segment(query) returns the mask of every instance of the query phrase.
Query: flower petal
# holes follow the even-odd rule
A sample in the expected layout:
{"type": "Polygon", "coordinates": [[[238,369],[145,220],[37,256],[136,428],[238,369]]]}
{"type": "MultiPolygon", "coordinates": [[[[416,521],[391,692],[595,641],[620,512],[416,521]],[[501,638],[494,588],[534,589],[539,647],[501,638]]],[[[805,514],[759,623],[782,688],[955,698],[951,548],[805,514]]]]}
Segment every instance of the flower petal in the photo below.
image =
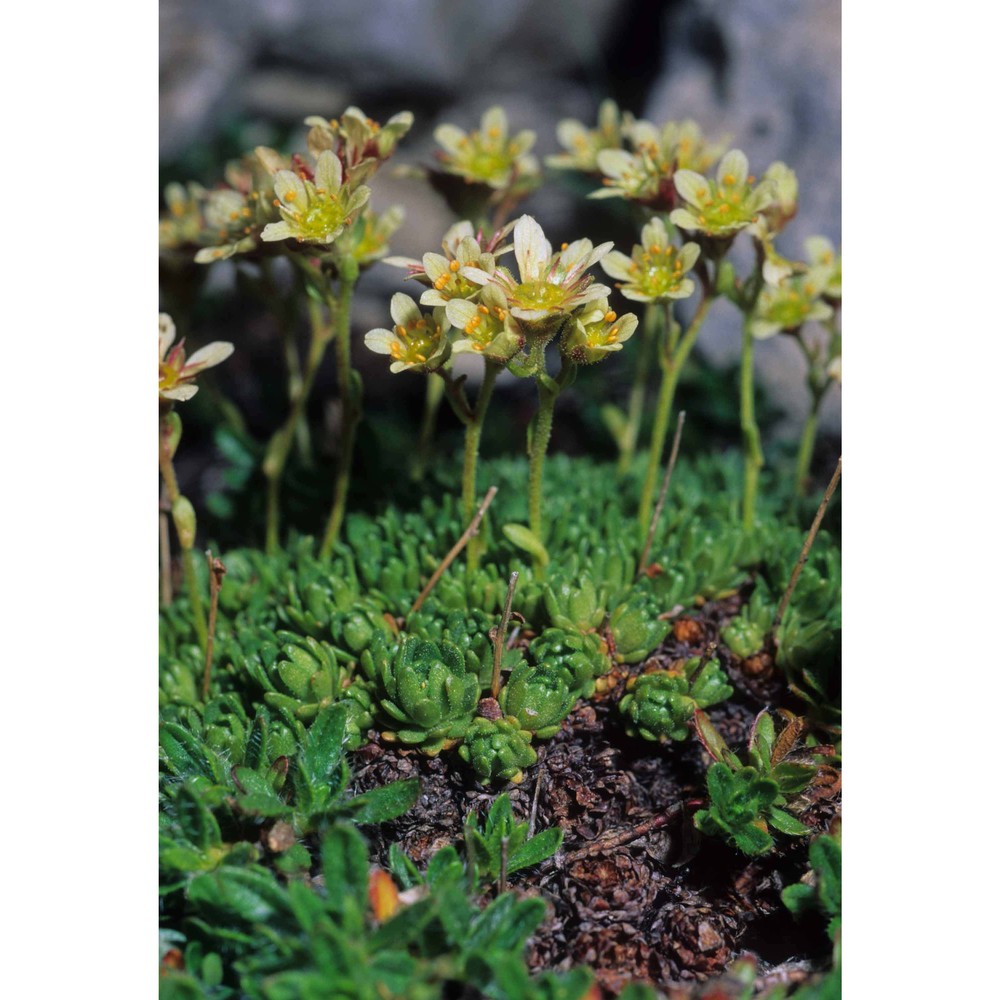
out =
{"type": "Polygon", "coordinates": [[[506,114],[503,108],[499,106],[492,106],[481,117],[481,129],[483,138],[496,138],[505,143],[508,133],[508,122],[506,114]],[[497,132],[495,137],[491,135],[493,131],[497,132]]]}
{"type": "Polygon", "coordinates": [[[275,175],[274,184],[275,193],[280,200],[287,205],[294,205],[304,208],[308,200],[308,194],[305,185],[298,175],[289,170],[281,170],[275,175]]]}
{"type": "Polygon", "coordinates": [[[468,141],[467,133],[452,124],[442,124],[435,129],[433,135],[437,143],[453,156],[461,155],[463,145],[468,141]]]}
{"type": "Polygon", "coordinates": [[[521,283],[541,280],[552,255],[552,248],[541,227],[533,217],[524,214],[518,221],[514,230],[514,253],[518,264],[521,283]]]}
{"type": "Polygon", "coordinates": [[[182,371],[182,377],[188,377],[200,371],[217,365],[228,358],[234,352],[234,345],[229,342],[211,342],[200,349],[189,358],[182,371]]]}
{"type": "Polygon", "coordinates": [[[386,355],[391,354],[390,344],[396,342],[399,338],[392,332],[383,328],[377,328],[367,332],[364,339],[365,346],[370,350],[376,353],[386,355]]]}
{"type": "Polygon", "coordinates": [[[740,149],[733,149],[726,153],[718,165],[716,175],[719,184],[725,183],[732,187],[741,187],[746,181],[749,171],[749,164],[746,156],[740,149]]]}
{"type": "Polygon", "coordinates": [[[633,263],[632,259],[620,251],[612,250],[599,262],[606,274],[615,279],[626,282],[633,281],[633,273],[631,269],[633,263]]]}
{"type": "Polygon", "coordinates": [[[337,155],[330,150],[324,150],[317,159],[315,173],[315,179],[316,187],[332,195],[339,191],[343,178],[343,171],[341,162],[337,155]]]}
{"type": "MultiPolygon", "coordinates": [[[[677,191],[685,201],[700,207],[709,194],[710,189],[708,181],[700,174],[692,170],[678,169],[673,176],[674,184],[677,191]]],[[[678,224],[671,213],[670,221],[678,224]]]]}
{"type": "Polygon", "coordinates": [[[678,208],[671,212],[669,218],[673,224],[687,231],[698,231],[703,228],[694,215],[686,209],[678,208]]]}
{"type": "Polygon", "coordinates": [[[416,302],[408,294],[397,292],[392,297],[390,304],[390,313],[395,323],[403,327],[407,327],[421,320],[422,314],[416,302]]]}
{"type": "Polygon", "coordinates": [[[177,401],[186,401],[193,397],[198,391],[198,386],[192,383],[188,383],[168,389],[159,391],[159,397],[177,401]]]}
{"type": "Polygon", "coordinates": [[[159,313],[159,360],[163,361],[170,346],[173,342],[176,336],[176,329],[173,321],[169,314],[163,313],[159,313]]]}

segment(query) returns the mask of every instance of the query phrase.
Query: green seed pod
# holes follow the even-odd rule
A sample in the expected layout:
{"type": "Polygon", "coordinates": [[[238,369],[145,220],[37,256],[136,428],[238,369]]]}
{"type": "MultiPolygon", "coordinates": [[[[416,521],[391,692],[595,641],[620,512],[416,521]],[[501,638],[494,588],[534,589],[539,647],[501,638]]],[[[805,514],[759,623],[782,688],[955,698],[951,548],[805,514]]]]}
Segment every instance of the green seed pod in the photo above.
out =
{"type": "Polygon", "coordinates": [[[161,432],[164,448],[168,456],[172,460],[176,454],[182,435],[182,422],[176,411],[172,410],[161,418],[161,432]]]}
{"type": "Polygon", "coordinates": [[[471,764],[480,783],[485,784],[494,781],[509,781],[520,783],[523,779],[523,768],[535,764],[538,756],[530,744],[531,733],[521,729],[516,719],[510,717],[492,720],[477,716],[472,722],[458,751],[463,760],[471,764]]]}
{"type": "Polygon", "coordinates": [[[188,498],[179,495],[173,503],[171,513],[182,549],[189,550],[193,548],[195,541],[197,523],[194,509],[188,498]]]}

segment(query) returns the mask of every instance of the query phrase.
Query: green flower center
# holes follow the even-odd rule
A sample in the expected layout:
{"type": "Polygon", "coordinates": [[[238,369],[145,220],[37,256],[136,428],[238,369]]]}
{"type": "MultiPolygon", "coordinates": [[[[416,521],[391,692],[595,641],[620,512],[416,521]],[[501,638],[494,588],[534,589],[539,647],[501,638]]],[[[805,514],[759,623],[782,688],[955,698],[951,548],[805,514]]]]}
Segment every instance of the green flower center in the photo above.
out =
{"type": "Polygon", "coordinates": [[[511,297],[512,301],[517,305],[525,309],[549,311],[556,311],[562,308],[567,299],[567,291],[561,286],[553,283],[536,281],[522,283],[515,289],[511,297]]]}
{"type": "Polygon", "coordinates": [[[296,235],[303,240],[327,240],[344,225],[344,209],[337,198],[324,191],[319,191],[314,188],[309,191],[309,201],[306,209],[300,210],[286,203],[282,207],[287,219],[296,231],[296,235]]]}
{"type": "Polygon", "coordinates": [[[724,183],[720,186],[712,185],[711,197],[702,202],[698,209],[698,221],[708,230],[726,230],[752,222],[754,213],[750,212],[745,204],[749,191],[748,185],[730,186],[724,183]]]}
{"type": "MultiPolygon", "coordinates": [[[[401,361],[407,364],[424,364],[436,349],[441,333],[441,327],[424,318],[405,327],[401,325],[396,327],[398,339],[389,344],[391,357],[396,361],[401,361]]],[[[420,671],[422,676],[426,676],[428,669],[415,664],[413,668],[420,671]]]]}

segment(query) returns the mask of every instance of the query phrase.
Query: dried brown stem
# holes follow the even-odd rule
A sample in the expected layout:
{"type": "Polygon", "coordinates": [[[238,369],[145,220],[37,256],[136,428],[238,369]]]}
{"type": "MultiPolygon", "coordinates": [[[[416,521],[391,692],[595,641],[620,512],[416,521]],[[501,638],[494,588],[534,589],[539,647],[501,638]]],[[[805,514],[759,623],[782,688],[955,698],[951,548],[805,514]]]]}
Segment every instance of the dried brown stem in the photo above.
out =
{"type": "Polygon", "coordinates": [[[535,827],[542,780],[543,776],[544,762],[540,762],[535,787],[530,814],[528,837],[529,839],[534,836],[535,827]]]}
{"type": "Polygon", "coordinates": [[[842,466],[842,457],[841,457],[821,501],[783,596],[772,624],[770,636],[773,646],[777,646],[777,634],[790,601],[792,594],[818,532],[823,517],[841,476],[842,466]]]}
{"type": "Polygon", "coordinates": [[[623,830],[611,831],[592,841],[580,849],[566,856],[565,861],[569,863],[611,850],[631,842],[654,830],[666,825],[684,808],[679,804],[646,821],[635,826],[623,830]]]}
{"type": "Polygon", "coordinates": [[[679,449],[679,445],[687,411],[680,411],[666,471],[664,476],[639,563],[637,578],[641,577],[645,571],[653,540],[663,508],[679,449]]]}
{"type": "Polygon", "coordinates": [[[479,525],[486,511],[497,493],[497,487],[491,486],[487,492],[484,500],[470,523],[454,546],[447,554],[432,575],[410,609],[409,614],[416,612],[422,605],[424,601],[448,567],[461,552],[478,530],[479,525]]]}
{"type": "Polygon", "coordinates": [[[503,613],[500,624],[493,634],[494,657],[491,690],[492,698],[497,699],[500,689],[500,681],[501,665],[506,631],[510,620],[513,597],[519,574],[515,570],[511,575],[503,613]]]}
{"type": "Polygon", "coordinates": [[[172,574],[170,540],[168,511],[161,508],[159,518],[161,565],[161,601],[164,607],[171,606],[173,599],[172,574]]]}
{"type": "Polygon", "coordinates": [[[221,587],[222,579],[226,572],[226,568],[220,559],[214,558],[210,550],[205,553],[209,572],[210,596],[210,603],[207,639],[205,653],[205,663],[202,690],[203,700],[207,700],[210,686],[211,670],[214,652],[214,641],[216,625],[219,591],[221,587]]]}

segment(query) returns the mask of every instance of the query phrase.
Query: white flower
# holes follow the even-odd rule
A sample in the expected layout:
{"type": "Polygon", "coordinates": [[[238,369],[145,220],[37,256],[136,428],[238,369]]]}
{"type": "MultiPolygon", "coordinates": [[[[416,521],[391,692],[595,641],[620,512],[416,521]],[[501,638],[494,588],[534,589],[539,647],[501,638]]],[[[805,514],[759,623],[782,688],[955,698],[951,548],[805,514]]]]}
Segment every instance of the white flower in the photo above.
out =
{"type": "Polygon", "coordinates": [[[447,336],[448,324],[443,307],[435,309],[430,317],[424,315],[415,301],[405,293],[395,293],[390,304],[390,312],[395,325],[394,330],[379,328],[369,331],[365,337],[365,346],[376,353],[388,355],[393,359],[389,371],[396,373],[409,369],[419,371],[433,371],[447,360],[449,349],[447,336]]]}
{"type": "Polygon", "coordinates": [[[233,343],[226,342],[213,342],[199,349],[190,358],[186,359],[183,340],[171,349],[176,333],[175,326],[169,314],[161,313],[159,317],[159,397],[161,401],[186,401],[193,397],[199,389],[192,382],[201,372],[220,363],[229,357],[234,351],[233,343]]]}

